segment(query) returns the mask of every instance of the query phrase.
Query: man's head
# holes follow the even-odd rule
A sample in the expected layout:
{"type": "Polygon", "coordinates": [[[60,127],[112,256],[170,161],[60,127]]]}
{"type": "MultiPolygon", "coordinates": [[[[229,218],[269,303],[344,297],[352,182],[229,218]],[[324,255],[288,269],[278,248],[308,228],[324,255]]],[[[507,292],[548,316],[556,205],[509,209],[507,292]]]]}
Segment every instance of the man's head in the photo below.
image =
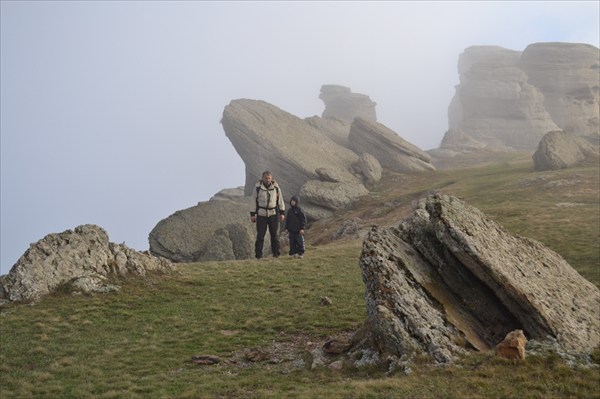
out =
{"type": "Polygon", "coordinates": [[[272,174],[270,171],[266,171],[262,173],[262,181],[263,185],[267,187],[271,185],[273,179],[272,174]]]}

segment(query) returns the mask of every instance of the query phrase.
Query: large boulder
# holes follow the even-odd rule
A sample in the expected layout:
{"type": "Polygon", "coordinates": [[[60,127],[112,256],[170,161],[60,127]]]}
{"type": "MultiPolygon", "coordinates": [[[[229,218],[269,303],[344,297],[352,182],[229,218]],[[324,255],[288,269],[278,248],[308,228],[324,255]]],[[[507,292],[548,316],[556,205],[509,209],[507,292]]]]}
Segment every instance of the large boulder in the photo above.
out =
{"type": "Polygon", "coordinates": [[[247,259],[251,257],[253,245],[256,236],[255,227],[250,221],[250,211],[256,207],[252,197],[238,195],[239,189],[227,189],[218,193],[209,201],[199,203],[195,206],[178,211],[158,223],[149,234],[149,244],[151,253],[171,260],[175,262],[191,262],[217,260],[247,259]],[[221,253],[214,248],[218,248],[226,248],[221,253]]]}
{"type": "Polygon", "coordinates": [[[454,197],[443,195],[432,195],[421,201],[412,215],[394,227],[386,228],[374,227],[365,239],[360,259],[363,280],[366,286],[367,323],[354,335],[352,356],[369,351],[379,354],[382,359],[387,356],[405,359],[418,354],[426,354],[439,363],[450,362],[467,350],[492,350],[510,331],[521,330],[529,340],[549,341],[569,351],[588,353],[600,344],[600,290],[575,271],[561,256],[534,240],[513,236],[477,209],[454,197]]]}
{"type": "Polygon", "coordinates": [[[359,160],[352,165],[353,171],[359,175],[363,178],[364,183],[369,185],[377,182],[381,179],[383,170],[379,161],[375,157],[368,153],[363,153],[359,158],[359,160]]]}
{"type": "Polygon", "coordinates": [[[136,251],[123,244],[111,243],[105,230],[95,225],[81,225],[72,230],[50,234],[32,245],[19,259],[7,275],[0,277],[0,299],[12,301],[37,300],[65,284],[91,291],[101,291],[109,277],[144,276],[149,272],[157,272],[168,273],[174,271],[174,266],[167,260],[136,251]]]}
{"type": "Polygon", "coordinates": [[[537,151],[533,154],[534,168],[537,171],[554,170],[567,168],[578,164],[589,159],[596,160],[600,157],[598,149],[585,139],[572,133],[561,131],[553,131],[546,134],[540,142],[537,151]]]}
{"type": "Polygon", "coordinates": [[[264,101],[240,99],[231,101],[224,109],[222,124],[227,136],[245,164],[246,173],[245,188],[245,195],[250,196],[256,182],[260,180],[263,171],[270,170],[281,188],[286,199],[297,193],[306,181],[319,179],[316,169],[325,168],[336,172],[345,182],[360,182],[358,178],[351,173],[351,166],[359,157],[352,151],[337,144],[326,135],[309,123],[264,101]]]}
{"type": "Polygon", "coordinates": [[[430,170],[436,170],[431,161],[431,157],[425,152],[402,138],[395,132],[383,125],[377,122],[373,122],[360,118],[356,118],[352,124],[348,138],[349,146],[352,150],[358,154],[369,153],[377,159],[382,167],[394,171],[401,172],[414,172],[430,170]]]}
{"type": "Polygon", "coordinates": [[[325,109],[322,115],[324,119],[335,118],[350,123],[357,117],[374,122],[378,121],[377,120],[375,108],[376,104],[367,95],[356,93],[352,93],[350,88],[338,85],[322,85],[319,97],[325,104],[325,109]]]}

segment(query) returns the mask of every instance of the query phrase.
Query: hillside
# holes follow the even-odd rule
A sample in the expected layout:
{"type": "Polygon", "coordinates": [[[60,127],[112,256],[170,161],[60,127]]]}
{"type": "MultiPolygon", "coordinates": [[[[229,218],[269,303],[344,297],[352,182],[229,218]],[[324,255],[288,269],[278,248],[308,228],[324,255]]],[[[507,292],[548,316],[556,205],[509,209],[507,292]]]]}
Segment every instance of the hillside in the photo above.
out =
{"type": "MultiPolygon", "coordinates": [[[[349,335],[365,321],[364,289],[358,264],[362,241],[352,234],[336,240],[339,227],[352,218],[365,230],[372,224],[394,224],[409,213],[413,201],[432,191],[455,195],[474,205],[515,234],[537,239],[560,254],[587,279],[600,286],[598,241],[600,229],[599,168],[597,164],[550,172],[534,172],[530,155],[505,154],[494,158],[488,156],[485,166],[469,165],[482,160],[461,160],[451,169],[407,175],[388,172],[369,194],[349,209],[338,211],[331,220],[316,222],[307,232],[307,255],[303,261],[289,258],[181,264],[175,276],[153,275],[144,279],[118,282],[123,287],[119,293],[76,297],[65,291],[50,296],[34,306],[8,305],[0,309],[0,397],[83,398],[387,398],[392,397],[447,398],[527,397],[534,398],[597,398],[600,379],[597,368],[569,367],[562,358],[552,354],[530,354],[524,363],[511,363],[487,353],[474,354],[455,366],[437,367],[416,363],[409,371],[386,374],[386,370],[366,369],[354,370],[308,369],[310,350],[320,347],[328,337],[349,335]],[[190,362],[193,355],[218,355],[220,364],[203,366],[190,362]],[[330,305],[320,304],[325,295],[332,300],[330,305]]],[[[600,353],[595,353],[596,367],[600,361],[600,353]]]]}

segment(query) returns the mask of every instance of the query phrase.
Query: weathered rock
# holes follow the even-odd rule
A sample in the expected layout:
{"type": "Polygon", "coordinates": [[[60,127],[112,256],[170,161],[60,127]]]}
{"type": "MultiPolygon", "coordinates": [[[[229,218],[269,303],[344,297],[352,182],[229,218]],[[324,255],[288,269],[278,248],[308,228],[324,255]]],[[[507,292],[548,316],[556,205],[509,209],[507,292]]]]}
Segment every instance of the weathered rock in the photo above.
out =
{"type": "Polygon", "coordinates": [[[372,184],[379,181],[382,176],[382,168],[380,163],[375,157],[368,153],[364,153],[360,155],[359,160],[352,164],[352,170],[363,178],[363,182],[366,184],[372,184]]]}
{"type": "Polygon", "coordinates": [[[316,168],[315,172],[320,180],[324,182],[329,182],[338,183],[344,181],[344,176],[342,176],[334,170],[333,170],[326,168],[316,168]]]}
{"type": "Polygon", "coordinates": [[[375,157],[380,163],[382,167],[399,172],[412,172],[430,170],[435,170],[435,168],[431,163],[431,158],[428,154],[412,144],[403,139],[393,131],[380,123],[368,121],[357,117],[352,124],[348,138],[349,146],[352,150],[358,154],[368,153],[375,157]]]}
{"type": "Polygon", "coordinates": [[[575,271],[562,257],[536,241],[511,235],[481,212],[456,198],[443,195],[431,195],[421,202],[413,214],[394,228],[373,228],[364,242],[360,263],[365,284],[368,320],[352,342],[357,343],[353,351],[371,348],[382,354],[389,354],[400,357],[425,352],[437,362],[449,362],[467,349],[490,350],[511,331],[520,329],[531,339],[557,341],[566,350],[588,352],[600,344],[600,321],[596,315],[600,306],[600,290],[575,271]]]}
{"type": "Polygon", "coordinates": [[[315,171],[320,168],[325,168],[336,172],[343,181],[352,182],[360,181],[350,172],[350,167],[359,157],[352,151],[337,144],[315,127],[303,120],[263,101],[239,99],[232,101],[225,107],[222,122],[225,133],[244,162],[246,170],[245,195],[250,196],[254,186],[260,179],[263,171],[270,170],[286,198],[297,193],[306,181],[319,178],[315,171]]]}
{"type": "Polygon", "coordinates": [[[529,83],[540,90],[544,98],[543,102],[546,110],[561,130],[574,133],[581,136],[598,135],[600,127],[600,95],[599,91],[600,51],[597,47],[588,44],[570,43],[535,43],[528,46],[523,52],[519,61],[519,67],[527,74],[529,83]]]}
{"type": "Polygon", "coordinates": [[[244,186],[240,186],[235,188],[229,188],[223,189],[217,193],[212,197],[211,197],[209,201],[222,200],[231,200],[238,201],[244,197],[244,186]]]}
{"type": "Polygon", "coordinates": [[[256,207],[252,197],[241,197],[231,196],[226,200],[213,200],[199,203],[195,206],[179,211],[160,221],[149,234],[149,244],[151,253],[171,260],[175,262],[189,262],[231,259],[245,259],[251,257],[253,244],[256,236],[255,225],[250,222],[250,211],[256,207]]]}
{"type": "Polygon", "coordinates": [[[172,272],[174,268],[171,262],[132,249],[122,244],[111,243],[105,230],[95,225],[81,225],[74,229],[55,234],[50,234],[32,245],[19,259],[7,275],[0,277],[0,299],[7,299],[13,301],[36,300],[65,284],[74,284],[74,289],[86,292],[99,292],[112,290],[111,286],[105,282],[109,276],[145,276],[148,271],[165,272],[172,272]]]}
{"type": "Polygon", "coordinates": [[[454,121],[454,125],[450,125],[450,129],[463,131],[473,138],[492,146],[506,146],[518,149],[531,149],[535,147],[543,135],[551,130],[556,130],[557,126],[544,107],[544,98],[540,91],[529,83],[527,74],[516,66],[521,53],[499,47],[475,46],[467,48],[460,56],[459,63],[460,82],[456,90],[457,103],[461,105],[450,110],[456,113],[460,108],[460,115],[454,115],[448,119],[454,121]]]}
{"type": "Polygon", "coordinates": [[[323,118],[316,116],[305,118],[306,122],[323,133],[333,141],[339,145],[346,148],[348,147],[348,138],[351,122],[347,122],[333,117],[323,118]]]}
{"type": "Polygon", "coordinates": [[[452,150],[461,152],[464,151],[475,151],[486,147],[487,144],[477,140],[472,137],[468,135],[463,131],[459,130],[449,129],[445,134],[440,145],[440,149],[452,150]]]}
{"type": "Polygon", "coordinates": [[[527,47],[523,53],[494,46],[471,46],[460,55],[458,64],[460,83],[456,88],[456,93],[450,104],[448,117],[450,130],[461,130],[470,137],[489,146],[504,146],[519,150],[531,150],[535,148],[543,136],[549,131],[564,130],[583,136],[598,136],[600,115],[599,104],[599,49],[591,45],[568,43],[536,43],[527,47]]]}
{"type": "Polygon", "coordinates": [[[351,341],[349,338],[340,336],[341,337],[329,337],[323,345],[323,351],[328,354],[340,354],[346,352],[350,349],[351,345],[351,341]]]}
{"type": "Polygon", "coordinates": [[[215,231],[213,235],[206,241],[205,248],[199,260],[202,261],[220,261],[236,259],[233,249],[233,245],[228,232],[224,227],[215,231]]]}
{"type": "Polygon", "coordinates": [[[319,205],[328,209],[335,210],[346,206],[361,197],[368,194],[368,190],[360,183],[347,183],[341,182],[337,183],[329,182],[325,182],[317,180],[310,180],[303,185],[300,191],[300,195],[303,199],[303,202],[307,202],[319,205]]]}
{"type": "Polygon", "coordinates": [[[574,134],[562,131],[553,131],[546,134],[540,142],[537,151],[533,154],[534,168],[537,171],[554,170],[567,168],[578,164],[587,160],[597,160],[599,156],[599,151],[585,139],[574,134]]]}
{"type": "Polygon", "coordinates": [[[322,85],[319,97],[325,104],[325,109],[322,115],[323,118],[333,118],[352,123],[352,121],[357,117],[374,122],[378,121],[377,120],[375,108],[376,104],[367,95],[356,93],[352,93],[350,88],[337,85],[322,85]]]}
{"type": "Polygon", "coordinates": [[[527,344],[527,340],[522,330],[515,330],[508,333],[504,340],[497,344],[495,348],[495,353],[500,356],[509,359],[525,359],[525,349],[527,344]]]}
{"type": "Polygon", "coordinates": [[[342,222],[338,229],[333,237],[334,241],[345,237],[355,238],[359,238],[359,234],[361,227],[361,218],[350,218],[352,219],[347,219],[342,222]]]}

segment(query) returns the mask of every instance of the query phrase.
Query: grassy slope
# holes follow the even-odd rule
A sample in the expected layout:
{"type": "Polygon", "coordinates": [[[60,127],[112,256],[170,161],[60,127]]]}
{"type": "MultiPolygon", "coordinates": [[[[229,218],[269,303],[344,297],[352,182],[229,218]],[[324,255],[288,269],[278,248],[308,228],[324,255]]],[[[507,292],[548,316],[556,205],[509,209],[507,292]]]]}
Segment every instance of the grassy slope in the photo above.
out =
{"type": "Polygon", "coordinates": [[[528,158],[515,158],[486,166],[409,176],[389,174],[355,209],[338,213],[332,222],[315,224],[309,232],[310,243],[305,260],[256,260],[181,265],[179,275],[124,282],[120,293],[91,296],[52,295],[35,306],[11,305],[0,312],[0,397],[189,398],[387,398],[391,397],[454,398],[522,397],[527,398],[600,398],[600,377],[597,370],[571,369],[556,357],[530,357],[523,363],[514,364],[487,354],[476,354],[453,367],[434,367],[417,363],[408,376],[397,374],[387,377],[379,370],[333,372],[327,369],[307,370],[292,362],[306,351],[320,346],[327,336],[346,333],[357,328],[366,318],[359,267],[360,240],[330,241],[342,220],[359,216],[364,224],[392,224],[410,212],[410,202],[433,190],[459,196],[479,208],[514,233],[536,238],[561,254],[588,279],[599,285],[599,232],[598,165],[555,172],[533,173],[528,158]],[[243,351],[249,348],[260,348],[278,356],[279,364],[244,362],[243,351]],[[224,360],[216,366],[199,366],[190,362],[191,355],[216,354],[224,360]],[[323,295],[332,299],[332,306],[320,306],[323,295]],[[566,203],[577,206],[555,206],[566,203]]]}

